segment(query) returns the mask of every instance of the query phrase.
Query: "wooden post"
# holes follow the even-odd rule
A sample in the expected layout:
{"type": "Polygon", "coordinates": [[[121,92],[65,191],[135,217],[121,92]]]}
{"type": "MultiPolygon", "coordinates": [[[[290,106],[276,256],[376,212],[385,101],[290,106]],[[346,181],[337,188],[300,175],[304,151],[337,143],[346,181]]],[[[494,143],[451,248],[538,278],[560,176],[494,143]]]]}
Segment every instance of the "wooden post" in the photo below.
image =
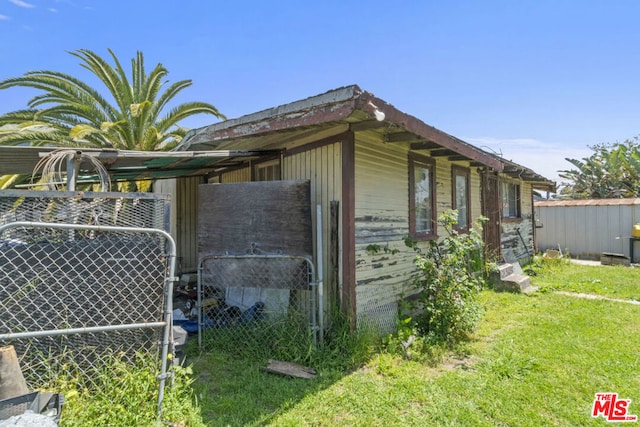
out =
{"type": "Polygon", "coordinates": [[[18,361],[14,347],[10,345],[11,346],[0,347],[0,400],[6,399],[26,394],[29,392],[18,361]]]}
{"type": "Polygon", "coordinates": [[[327,278],[329,293],[329,302],[328,306],[332,309],[336,306],[340,306],[339,296],[340,298],[339,280],[339,255],[340,251],[339,244],[339,201],[330,201],[330,212],[329,225],[330,229],[329,234],[329,257],[328,255],[329,273],[327,278]]]}

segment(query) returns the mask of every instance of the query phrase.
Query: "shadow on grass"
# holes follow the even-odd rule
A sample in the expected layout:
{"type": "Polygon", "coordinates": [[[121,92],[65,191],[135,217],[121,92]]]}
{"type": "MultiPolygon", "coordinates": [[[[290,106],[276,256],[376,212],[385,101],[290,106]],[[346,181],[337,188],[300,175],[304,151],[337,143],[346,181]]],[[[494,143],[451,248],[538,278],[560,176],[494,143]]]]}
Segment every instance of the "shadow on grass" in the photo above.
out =
{"type": "Polygon", "coordinates": [[[312,336],[305,327],[292,327],[289,320],[280,324],[257,328],[215,328],[204,331],[202,351],[198,348],[197,339],[191,338],[186,350],[186,363],[193,366],[195,380],[193,386],[201,411],[204,423],[211,426],[224,425],[265,425],[305,398],[327,388],[365,363],[374,352],[377,339],[374,334],[350,333],[346,324],[338,326],[327,332],[324,345],[314,348],[312,336]],[[269,373],[263,370],[269,359],[295,363],[315,369],[318,373],[314,379],[303,379],[269,373]]]}

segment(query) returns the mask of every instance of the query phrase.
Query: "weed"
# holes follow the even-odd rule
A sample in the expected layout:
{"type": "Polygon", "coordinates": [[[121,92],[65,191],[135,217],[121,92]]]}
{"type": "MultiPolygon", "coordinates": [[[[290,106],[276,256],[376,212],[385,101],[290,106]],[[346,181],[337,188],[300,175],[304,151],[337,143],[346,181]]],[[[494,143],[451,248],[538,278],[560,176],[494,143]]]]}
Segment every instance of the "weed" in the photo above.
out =
{"type": "MultiPolygon", "coordinates": [[[[134,363],[128,363],[113,355],[104,357],[100,368],[89,378],[74,374],[62,375],[51,385],[51,389],[63,393],[65,399],[60,426],[96,426],[129,425],[144,426],[153,425],[157,420],[158,381],[156,377],[157,371],[157,358],[149,354],[138,354],[134,363]]],[[[173,372],[174,377],[165,388],[165,396],[163,402],[163,419],[179,424],[198,427],[203,425],[199,408],[195,400],[191,386],[193,382],[191,368],[176,366],[173,372]]]]}

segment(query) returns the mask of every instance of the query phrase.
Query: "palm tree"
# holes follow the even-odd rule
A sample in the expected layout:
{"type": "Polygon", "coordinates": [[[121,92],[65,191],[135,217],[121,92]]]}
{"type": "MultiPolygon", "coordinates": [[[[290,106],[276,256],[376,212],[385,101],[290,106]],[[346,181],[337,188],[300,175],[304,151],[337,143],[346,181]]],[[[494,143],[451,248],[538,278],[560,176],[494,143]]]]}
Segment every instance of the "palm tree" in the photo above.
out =
{"type": "Polygon", "coordinates": [[[28,102],[28,109],[11,112],[0,116],[0,129],[5,129],[0,135],[0,145],[52,145],[66,147],[88,147],[151,151],[173,149],[181,140],[188,130],[178,125],[181,120],[196,114],[210,114],[220,118],[226,118],[213,105],[202,102],[189,102],[174,106],[167,111],[171,102],[177,94],[192,84],[191,80],[182,80],[165,87],[168,70],[160,63],[148,74],[145,73],[143,55],[140,51],[131,61],[131,79],[126,73],[115,54],[109,49],[114,66],[91,50],[82,49],[69,53],[81,60],[80,65],[98,77],[111,97],[112,103],[97,90],[81,80],[70,75],[53,71],[29,71],[21,77],[10,78],[0,82],[0,89],[15,87],[37,88],[40,92],[28,102]]]}

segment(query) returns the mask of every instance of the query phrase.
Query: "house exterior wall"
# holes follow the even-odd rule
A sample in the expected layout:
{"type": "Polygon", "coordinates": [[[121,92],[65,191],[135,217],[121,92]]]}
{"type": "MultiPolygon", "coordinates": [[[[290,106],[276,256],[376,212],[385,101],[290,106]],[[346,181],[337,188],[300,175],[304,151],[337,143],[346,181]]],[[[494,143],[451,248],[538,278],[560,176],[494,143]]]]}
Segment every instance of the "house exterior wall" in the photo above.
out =
{"type": "Polygon", "coordinates": [[[198,196],[197,189],[200,184],[204,183],[204,177],[186,177],[174,179],[156,180],[153,187],[153,193],[169,194],[171,198],[170,223],[170,233],[176,242],[178,274],[197,271],[198,266],[197,243],[196,239],[198,196]]]}
{"type": "MultiPolygon", "coordinates": [[[[281,167],[282,180],[309,180],[311,184],[311,194],[314,252],[317,247],[317,238],[316,234],[317,226],[317,205],[321,205],[322,226],[323,258],[324,306],[328,307],[337,300],[342,287],[341,277],[341,262],[336,266],[329,264],[330,254],[331,229],[329,225],[330,217],[330,205],[332,201],[337,201],[341,207],[342,191],[342,169],[341,142],[337,140],[331,143],[319,144],[304,150],[297,150],[290,154],[283,156],[281,167]]],[[[221,174],[219,178],[221,183],[245,182],[251,181],[251,168],[247,167],[221,174]]],[[[341,245],[338,252],[342,252],[341,245]]],[[[338,245],[342,240],[338,239],[338,245]]]]}
{"type": "Polygon", "coordinates": [[[248,182],[251,181],[251,167],[245,167],[230,171],[220,175],[220,183],[248,182]]]}
{"type": "MultiPolygon", "coordinates": [[[[409,235],[409,145],[402,143],[383,143],[375,132],[357,132],[355,138],[352,165],[344,144],[349,138],[340,136],[295,147],[285,152],[281,160],[281,175],[284,180],[306,179],[311,182],[312,217],[314,232],[314,249],[316,245],[316,205],[322,208],[324,300],[325,307],[354,297],[344,293],[343,279],[355,283],[355,313],[358,321],[383,331],[393,331],[396,325],[398,300],[416,291],[411,286],[412,278],[417,272],[414,265],[415,252],[405,246],[403,238],[409,235]],[[338,255],[330,250],[331,233],[330,218],[330,202],[339,202],[337,229],[338,255]],[[396,255],[383,251],[374,254],[367,248],[371,245],[397,250],[396,255]],[[345,200],[345,188],[353,185],[354,201],[345,200]],[[342,254],[352,252],[355,261],[346,263],[342,254]],[[353,206],[353,224],[343,209],[353,206]],[[351,230],[353,226],[355,244],[342,232],[351,230]],[[346,171],[353,167],[353,183],[346,171]],[[350,275],[345,273],[345,266],[354,272],[350,275]],[[345,170],[345,162],[351,165],[345,170]]],[[[452,207],[452,165],[468,168],[470,177],[470,215],[472,222],[481,216],[481,181],[479,172],[467,162],[452,162],[443,156],[435,159],[437,215],[452,207]]],[[[531,186],[521,181],[521,207],[522,217],[519,221],[502,224],[502,245],[526,253],[515,228],[518,228],[532,250],[531,186]]],[[[216,182],[226,183],[251,181],[252,175],[250,166],[229,171],[216,178],[216,182]]],[[[182,263],[186,266],[197,265],[196,242],[192,242],[193,256],[185,246],[182,263]]],[[[197,196],[197,183],[191,181],[183,190],[187,201],[190,193],[197,196]]],[[[195,212],[183,207],[180,215],[192,215],[195,227],[195,212]]],[[[437,233],[440,238],[447,233],[439,225],[437,233]]],[[[185,224],[181,230],[188,235],[190,227],[185,224]]],[[[176,206],[183,206],[185,202],[179,202],[176,206]]],[[[425,150],[422,155],[429,156],[425,150]]]]}
{"type": "Polygon", "coordinates": [[[403,239],[409,233],[409,196],[408,151],[405,144],[385,145],[375,138],[371,139],[358,135],[355,144],[355,209],[356,311],[358,322],[380,330],[394,330],[399,296],[411,292],[411,274],[416,270],[413,266],[414,252],[405,246],[403,239]],[[393,254],[382,251],[376,253],[366,250],[371,244],[400,252],[393,254]]]}
{"type": "MultiPolygon", "coordinates": [[[[340,140],[332,143],[316,146],[306,151],[301,151],[292,155],[284,155],[282,163],[282,177],[285,180],[302,179],[311,181],[311,196],[314,250],[317,250],[317,206],[321,206],[322,226],[322,239],[323,289],[324,307],[329,307],[340,302],[339,296],[342,291],[342,273],[341,259],[338,254],[342,252],[342,239],[337,239],[338,248],[337,266],[330,262],[331,257],[331,213],[330,206],[332,201],[338,202],[339,209],[338,215],[342,208],[342,145],[340,140]]],[[[337,230],[339,236],[341,236],[341,230],[337,230]]],[[[339,219],[338,224],[343,223],[339,219]]]]}
{"type": "MultiPolygon", "coordinates": [[[[407,144],[384,144],[374,135],[364,133],[356,135],[355,154],[355,174],[356,292],[358,321],[383,331],[392,331],[396,326],[398,299],[416,292],[410,283],[417,272],[414,264],[415,252],[404,244],[404,238],[409,235],[409,170],[408,163],[409,149],[407,144]],[[376,253],[369,250],[372,244],[382,249],[376,253]],[[399,251],[393,254],[383,248],[399,251]]],[[[436,197],[437,215],[452,207],[452,165],[467,167],[467,162],[452,162],[439,156],[436,160],[436,197]]],[[[470,169],[470,205],[472,222],[481,216],[481,206],[480,177],[475,167],[470,169]]],[[[442,226],[438,226],[437,236],[442,237],[447,233],[442,226]]]]}
{"type": "Polygon", "coordinates": [[[520,207],[521,217],[517,219],[502,218],[501,245],[504,257],[506,251],[512,251],[518,260],[534,254],[534,224],[532,198],[532,194],[533,190],[531,184],[523,181],[501,177],[501,181],[506,182],[515,183],[520,185],[520,207]]]}

